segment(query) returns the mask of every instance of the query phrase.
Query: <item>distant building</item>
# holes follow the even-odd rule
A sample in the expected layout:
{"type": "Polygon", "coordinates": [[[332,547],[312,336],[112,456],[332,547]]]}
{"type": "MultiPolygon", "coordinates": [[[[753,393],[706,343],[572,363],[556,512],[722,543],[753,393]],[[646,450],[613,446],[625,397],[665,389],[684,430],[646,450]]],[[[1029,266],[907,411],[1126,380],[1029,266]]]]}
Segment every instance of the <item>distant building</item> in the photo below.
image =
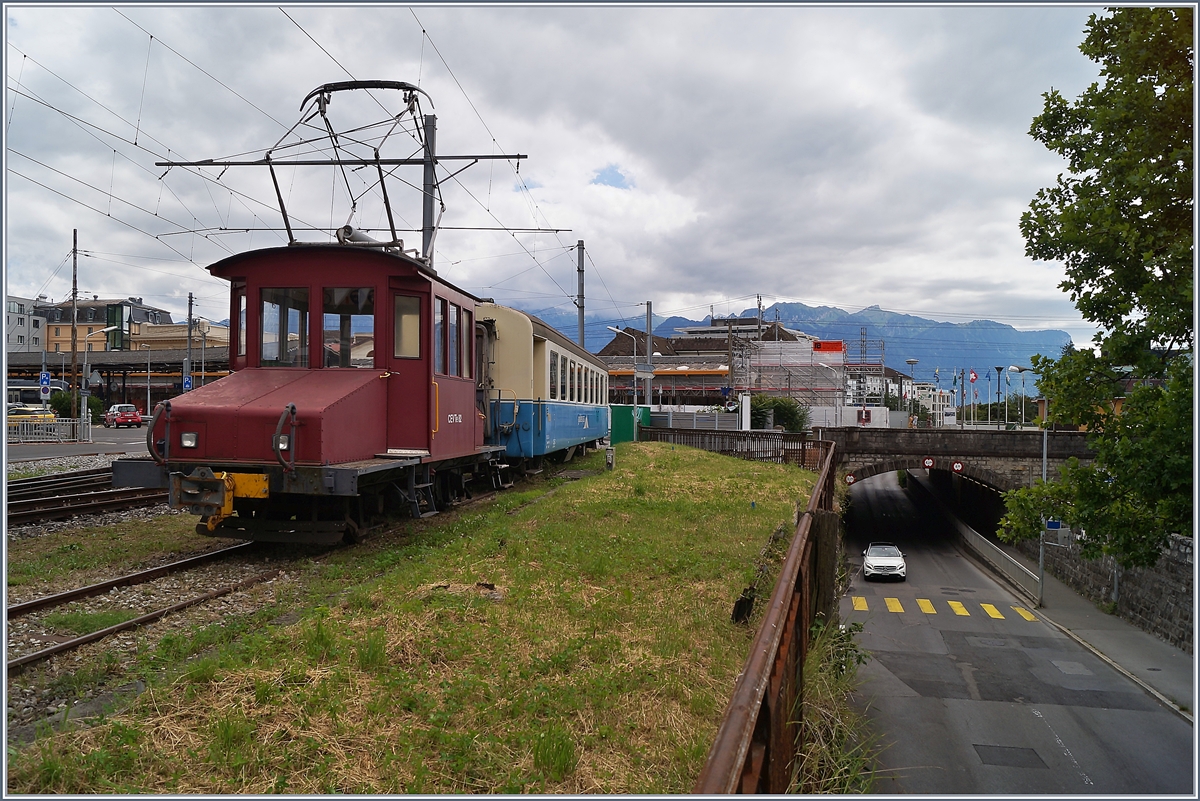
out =
{"type": "MultiPolygon", "coordinates": [[[[141,349],[143,345],[148,345],[151,350],[187,349],[188,323],[167,323],[159,324],[145,323],[139,326],[133,338],[132,350],[141,349]]],[[[192,347],[228,347],[230,340],[230,331],[228,326],[217,324],[207,320],[193,318],[192,329],[192,347]]]]}
{"type": "Polygon", "coordinates": [[[46,318],[38,308],[36,300],[8,295],[6,305],[6,352],[37,352],[44,350],[46,339],[46,318]]]}
{"type": "MultiPolygon", "coordinates": [[[[90,299],[78,299],[76,305],[77,351],[137,350],[135,340],[144,325],[172,324],[171,312],[144,304],[141,298],[105,299],[94,296],[90,299]],[[88,337],[109,326],[115,329],[103,335],[88,337]]],[[[55,304],[39,304],[39,312],[46,316],[46,350],[52,352],[71,352],[71,300],[55,304]]]]}

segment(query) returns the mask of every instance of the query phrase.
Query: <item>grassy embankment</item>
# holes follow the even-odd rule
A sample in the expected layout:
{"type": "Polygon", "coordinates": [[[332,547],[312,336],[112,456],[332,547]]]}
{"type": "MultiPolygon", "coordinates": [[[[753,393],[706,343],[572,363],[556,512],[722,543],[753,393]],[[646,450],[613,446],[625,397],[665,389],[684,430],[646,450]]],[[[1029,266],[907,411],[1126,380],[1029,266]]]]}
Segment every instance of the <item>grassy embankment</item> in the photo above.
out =
{"type": "Polygon", "coordinates": [[[602,453],[572,465],[597,472],[574,483],[551,479],[532,489],[425,521],[401,523],[396,532],[309,564],[292,594],[257,614],[145,645],[139,664],[151,688],[131,707],[89,728],[57,734],[9,754],[11,792],[546,792],[674,793],[691,791],[755,629],[730,623],[731,605],[752,578],[760,552],[777,526],[790,527],[796,499],[807,500],[815,475],[789,467],[743,462],[671,445],[645,443],[618,447],[616,471],[604,473],[602,453]]]}

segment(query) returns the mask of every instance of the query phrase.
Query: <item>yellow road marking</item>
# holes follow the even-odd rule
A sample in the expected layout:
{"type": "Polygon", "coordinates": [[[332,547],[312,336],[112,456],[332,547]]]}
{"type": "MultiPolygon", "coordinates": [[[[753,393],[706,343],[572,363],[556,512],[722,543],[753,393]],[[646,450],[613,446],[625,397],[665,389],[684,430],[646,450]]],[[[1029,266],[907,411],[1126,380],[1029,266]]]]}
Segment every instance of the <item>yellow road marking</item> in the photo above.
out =
{"type": "Polygon", "coordinates": [[[921,611],[927,614],[936,614],[936,609],[930,600],[926,599],[917,599],[918,606],[920,607],[921,611]]]}
{"type": "Polygon", "coordinates": [[[884,598],[889,611],[893,612],[901,613],[905,611],[898,598],[884,598]]]}
{"type": "Polygon", "coordinates": [[[857,596],[852,596],[853,609],[856,611],[868,611],[867,599],[865,597],[857,596]]]}
{"type": "Polygon", "coordinates": [[[947,602],[956,615],[963,616],[970,616],[969,612],[962,603],[958,601],[951,600],[947,602]]]}
{"type": "Polygon", "coordinates": [[[997,619],[1004,619],[1003,615],[993,604],[981,603],[981,606],[986,613],[992,618],[997,619]]]}
{"type": "Polygon", "coordinates": [[[1034,615],[1024,608],[1019,606],[1012,606],[1011,608],[1019,614],[1023,618],[1028,621],[1037,621],[1037,619],[1034,615]]]}

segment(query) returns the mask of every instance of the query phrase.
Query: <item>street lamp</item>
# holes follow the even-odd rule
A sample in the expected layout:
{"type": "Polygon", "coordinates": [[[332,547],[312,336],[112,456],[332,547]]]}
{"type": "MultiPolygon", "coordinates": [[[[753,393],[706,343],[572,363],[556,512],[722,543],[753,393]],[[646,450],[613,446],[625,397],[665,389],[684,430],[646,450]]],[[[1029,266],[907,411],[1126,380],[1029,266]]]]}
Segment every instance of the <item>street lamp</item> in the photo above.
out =
{"type": "MultiPolygon", "coordinates": [[[[87,340],[96,335],[107,333],[114,330],[119,330],[120,326],[109,326],[85,335],[85,341],[83,379],[84,382],[90,381],[90,374],[88,368],[88,357],[89,349],[87,345],[87,340]]],[[[77,417],[82,418],[83,409],[81,408],[77,417]]],[[[82,392],[80,396],[82,399],[82,392]]]]}
{"type": "MultiPolygon", "coordinates": [[[[839,402],[839,393],[843,390],[842,381],[838,380],[835,395],[835,426],[840,428],[841,416],[841,409],[842,403],[839,402]]],[[[829,365],[822,362],[817,362],[818,366],[824,367],[834,372],[835,377],[838,376],[837,370],[829,365]]]]}
{"type": "Polygon", "coordinates": [[[908,364],[910,368],[910,414],[913,414],[915,395],[915,365],[920,361],[917,359],[911,358],[906,360],[906,364],[908,364]]]}
{"type": "Polygon", "coordinates": [[[1012,365],[1007,369],[1011,372],[1018,372],[1021,376],[1021,424],[1022,429],[1025,424],[1025,419],[1024,404],[1026,395],[1025,388],[1025,382],[1024,373],[1032,371],[1032,368],[1028,368],[1012,365]]]}
{"type": "MultiPolygon", "coordinates": [[[[997,404],[1001,403],[1001,392],[1002,388],[1001,381],[1001,375],[1004,370],[1004,366],[994,366],[997,373],[997,404]]],[[[997,429],[1000,430],[1002,425],[1000,417],[999,410],[997,410],[997,429]]],[[[1005,403],[1005,414],[1007,418],[1007,408],[1005,403]]]]}
{"type": "Polygon", "coordinates": [[[151,368],[151,345],[148,343],[139,343],[139,349],[143,348],[147,349],[147,364],[146,387],[146,414],[149,415],[151,411],[151,380],[150,376],[151,368]]]}
{"type": "MultiPolygon", "coordinates": [[[[636,336],[624,330],[611,326],[606,326],[607,329],[615,333],[627,335],[633,340],[632,351],[633,355],[634,373],[631,379],[631,383],[633,392],[633,435],[634,441],[637,441],[637,422],[638,418],[637,387],[636,369],[637,361],[637,341],[636,336]]],[[[649,397],[647,399],[647,406],[650,402],[649,397]]]]}

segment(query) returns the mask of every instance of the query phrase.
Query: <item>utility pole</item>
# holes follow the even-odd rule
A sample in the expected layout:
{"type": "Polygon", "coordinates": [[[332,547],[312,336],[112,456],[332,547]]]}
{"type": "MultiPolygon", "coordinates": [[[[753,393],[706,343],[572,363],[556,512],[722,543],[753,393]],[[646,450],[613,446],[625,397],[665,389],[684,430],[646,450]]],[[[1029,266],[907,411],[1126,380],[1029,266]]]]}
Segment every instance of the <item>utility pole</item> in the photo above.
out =
{"type": "Polygon", "coordinates": [[[79,410],[80,394],[77,390],[78,369],[77,354],[77,298],[78,294],[77,283],[77,249],[78,231],[74,228],[73,233],[72,266],[72,314],[71,337],[71,382],[68,390],[73,392],[72,414],[76,419],[80,418],[79,410]]]}
{"type": "Polygon", "coordinates": [[[585,340],[584,273],[584,261],[585,251],[584,240],[577,241],[577,266],[578,292],[576,304],[578,311],[578,337],[579,345],[586,349],[585,340]]]}
{"type": "MultiPolygon", "coordinates": [[[[647,338],[646,345],[646,362],[652,369],[653,361],[653,343],[652,320],[652,302],[648,300],[646,303],[647,310],[646,325],[647,338]]],[[[652,384],[653,378],[651,377],[646,379],[645,390],[646,406],[649,407],[652,402],[652,384]]]]}
{"type": "Polygon", "coordinates": [[[435,234],[433,214],[436,185],[435,167],[436,163],[436,115],[425,115],[424,120],[425,147],[424,152],[423,212],[422,225],[422,252],[429,267],[433,268],[433,243],[435,234]]]}
{"type": "MultiPolygon", "coordinates": [[[[189,292],[188,299],[187,330],[186,357],[184,363],[183,378],[185,384],[190,384],[192,357],[193,314],[193,294],[189,292]]],[[[286,343],[280,343],[281,353],[286,343]]]]}

